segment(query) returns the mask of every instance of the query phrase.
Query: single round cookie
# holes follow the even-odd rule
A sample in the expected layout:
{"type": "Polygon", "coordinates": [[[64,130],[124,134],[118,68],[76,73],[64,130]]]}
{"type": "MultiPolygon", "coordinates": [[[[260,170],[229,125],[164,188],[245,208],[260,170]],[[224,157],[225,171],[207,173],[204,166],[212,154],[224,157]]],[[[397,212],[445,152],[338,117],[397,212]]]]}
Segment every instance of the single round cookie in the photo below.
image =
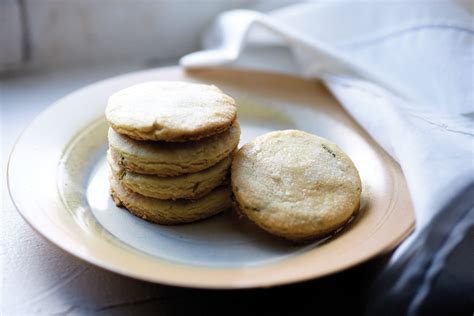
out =
{"type": "Polygon", "coordinates": [[[152,174],[164,177],[175,176],[202,171],[214,165],[232,153],[238,145],[240,137],[240,127],[237,119],[229,129],[220,134],[212,136],[196,141],[180,143],[141,141],[134,140],[126,136],[116,133],[113,129],[109,129],[108,136],[109,145],[113,152],[117,155],[119,164],[126,169],[137,173],[146,174],[152,174]]]}
{"type": "Polygon", "coordinates": [[[160,224],[168,225],[188,223],[209,217],[227,209],[232,206],[230,186],[222,186],[215,189],[205,196],[196,200],[188,200],[184,199],[178,200],[164,200],[156,199],[144,196],[129,190],[122,186],[115,176],[110,177],[111,194],[117,206],[124,206],[133,214],[145,220],[160,224]]]}
{"type": "Polygon", "coordinates": [[[151,81],[135,85],[117,92],[109,97],[105,113],[110,126],[117,132],[138,140],[169,141],[182,141],[195,140],[222,132],[228,128],[236,118],[236,108],[234,99],[224,93],[216,87],[212,85],[167,81],[151,81]]]}
{"type": "Polygon", "coordinates": [[[234,156],[231,169],[231,182],[235,201],[240,211],[262,228],[273,234],[295,241],[305,241],[328,234],[344,224],[359,207],[361,188],[361,182],[358,172],[350,158],[337,146],[322,138],[308,133],[296,130],[286,130],[268,133],[259,137],[243,146],[234,156]]]}
{"type": "Polygon", "coordinates": [[[117,161],[118,157],[108,150],[107,158],[111,171],[124,187],[130,190],[145,196],[160,199],[194,199],[199,198],[207,194],[218,186],[224,183],[227,179],[231,162],[231,155],[228,156],[213,166],[200,172],[174,177],[161,177],[153,175],[144,175],[129,171],[120,166],[117,161]]]}

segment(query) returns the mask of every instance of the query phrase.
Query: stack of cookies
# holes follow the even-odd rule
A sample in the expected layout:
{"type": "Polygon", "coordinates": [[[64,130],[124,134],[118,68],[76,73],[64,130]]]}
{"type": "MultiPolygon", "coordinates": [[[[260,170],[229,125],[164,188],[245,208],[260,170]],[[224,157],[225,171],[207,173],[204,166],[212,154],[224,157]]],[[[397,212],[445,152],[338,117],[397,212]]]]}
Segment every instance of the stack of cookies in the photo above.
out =
{"type": "Polygon", "coordinates": [[[231,191],[228,181],[228,177],[232,154],[238,145],[240,137],[240,127],[236,118],[236,110],[235,101],[214,86],[179,82],[154,81],[139,84],[117,92],[109,98],[106,110],[106,117],[110,126],[108,134],[109,145],[108,160],[111,170],[110,182],[112,196],[116,204],[125,206],[130,212],[146,220],[162,224],[173,224],[186,223],[209,217],[231,207],[231,191]]]}

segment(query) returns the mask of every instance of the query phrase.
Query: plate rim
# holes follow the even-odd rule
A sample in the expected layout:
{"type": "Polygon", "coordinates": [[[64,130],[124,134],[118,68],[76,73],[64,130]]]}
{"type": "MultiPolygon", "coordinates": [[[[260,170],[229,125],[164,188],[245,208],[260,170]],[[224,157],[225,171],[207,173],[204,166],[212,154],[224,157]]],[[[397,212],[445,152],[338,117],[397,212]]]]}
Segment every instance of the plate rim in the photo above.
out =
{"type": "MultiPolygon", "coordinates": [[[[408,194],[411,214],[413,218],[409,226],[389,243],[383,246],[379,246],[374,254],[343,263],[336,268],[326,272],[313,275],[310,273],[293,275],[291,278],[283,279],[270,279],[266,282],[252,283],[241,283],[237,282],[224,284],[219,282],[209,282],[205,284],[182,279],[183,278],[162,277],[162,274],[151,274],[147,276],[142,273],[137,273],[100,260],[92,256],[88,256],[84,253],[77,250],[66,242],[59,241],[55,238],[53,233],[47,232],[46,228],[35,225],[32,219],[28,217],[28,211],[22,210],[18,202],[15,198],[12,186],[12,161],[18,150],[18,147],[28,131],[49,112],[60,106],[62,101],[66,98],[72,95],[95,85],[120,78],[149,72],[162,71],[177,71],[185,73],[183,69],[177,66],[164,67],[142,70],[128,73],[92,83],[72,91],[49,105],[34,118],[23,130],[15,141],[10,152],[6,168],[6,180],[8,193],[14,207],[21,216],[40,236],[64,251],[83,261],[116,273],[145,281],[169,285],[193,288],[222,289],[253,288],[275,286],[305,281],[330,275],[361,264],[393,249],[403,241],[406,237],[410,235],[415,226],[415,222],[411,205],[411,199],[408,194]]],[[[267,75],[294,78],[294,79],[307,81],[307,79],[290,75],[257,71],[239,70],[228,68],[206,69],[204,70],[246,73],[255,73],[267,75]]],[[[229,271],[242,270],[242,268],[217,268],[197,267],[191,266],[177,262],[171,262],[172,265],[193,270],[212,270],[229,271]]],[[[377,145],[391,160],[393,160],[378,143],[377,145]]],[[[400,168],[396,162],[392,161],[391,172],[398,171],[393,169],[393,163],[400,168]]],[[[270,263],[257,268],[261,269],[273,263],[270,263]]],[[[402,179],[405,180],[403,173],[399,169],[402,179]]]]}

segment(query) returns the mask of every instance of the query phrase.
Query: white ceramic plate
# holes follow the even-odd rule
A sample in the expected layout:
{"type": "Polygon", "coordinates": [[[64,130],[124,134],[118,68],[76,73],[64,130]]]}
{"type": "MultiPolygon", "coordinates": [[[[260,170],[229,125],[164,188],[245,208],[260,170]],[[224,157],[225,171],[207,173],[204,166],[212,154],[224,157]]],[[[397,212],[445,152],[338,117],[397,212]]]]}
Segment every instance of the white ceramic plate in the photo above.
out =
{"type": "Polygon", "coordinates": [[[109,270],[133,277],[150,281],[176,285],[206,288],[236,288],[270,286],[314,278],[336,272],[364,261],[380,253],[393,249],[413,228],[414,220],[404,178],[397,164],[365,134],[363,130],[349,117],[322,85],[316,82],[281,75],[225,70],[204,70],[186,73],[178,68],[165,68],[130,74],[100,82],[79,90],[58,101],[35,119],[19,139],[10,157],[8,179],[11,196],[20,213],[38,232],[63,249],[78,257],[109,270]],[[327,138],[338,144],[353,160],[360,172],[363,184],[363,194],[361,210],[352,222],[334,236],[305,245],[297,245],[269,235],[230,210],[210,219],[191,224],[178,226],[160,226],[140,220],[121,208],[117,208],[110,198],[107,178],[108,170],[105,160],[107,124],[103,114],[107,98],[111,93],[137,82],[156,79],[198,81],[215,84],[234,97],[239,104],[238,117],[242,127],[241,144],[263,133],[274,130],[291,128],[304,130],[327,138]]]}

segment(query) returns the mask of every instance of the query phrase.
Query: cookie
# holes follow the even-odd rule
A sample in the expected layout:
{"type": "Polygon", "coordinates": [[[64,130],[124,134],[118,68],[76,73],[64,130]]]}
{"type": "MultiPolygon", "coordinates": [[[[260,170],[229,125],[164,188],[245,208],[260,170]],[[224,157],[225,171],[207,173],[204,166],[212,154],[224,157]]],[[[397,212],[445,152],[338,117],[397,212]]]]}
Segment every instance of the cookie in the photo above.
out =
{"type": "Polygon", "coordinates": [[[193,83],[166,81],[151,81],[132,86],[117,92],[109,97],[105,113],[110,126],[117,132],[138,140],[167,141],[186,141],[199,139],[223,132],[233,123],[236,117],[236,107],[234,99],[224,93],[215,86],[193,83]]]}
{"type": "Polygon", "coordinates": [[[286,130],[268,133],[259,137],[243,146],[234,156],[231,169],[231,183],[235,201],[239,210],[263,229],[273,234],[295,241],[306,241],[326,235],[340,227],[358,210],[361,192],[361,182],[358,172],[350,158],[337,146],[327,140],[305,132],[294,130],[286,130]]]}
{"type": "Polygon", "coordinates": [[[144,196],[129,190],[122,186],[115,176],[111,176],[110,179],[111,194],[117,206],[124,206],[133,214],[145,220],[159,224],[170,225],[188,223],[209,217],[227,209],[231,206],[231,191],[229,186],[222,186],[215,189],[200,199],[192,200],[180,199],[182,200],[164,200],[156,199],[144,196]]]}
{"type": "Polygon", "coordinates": [[[152,174],[164,177],[171,176],[175,176],[202,171],[214,165],[233,152],[239,143],[240,135],[240,128],[239,124],[236,120],[229,129],[220,134],[205,138],[200,140],[181,143],[158,142],[146,141],[138,141],[117,133],[113,129],[109,129],[108,137],[109,145],[112,150],[119,158],[119,164],[126,169],[137,173],[146,174],[152,174]]]}
{"type": "Polygon", "coordinates": [[[200,172],[174,177],[160,177],[152,175],[144,175],[128,171],[119,165],[115,156],[109,151],[107,157],[111,170],[121,184],[127,189],[148,197],[160,199],[195,199],[204,196],[218,186],[224,183],[227,179],[231,162],[231,156],[227,157],[213,166],[200,172]]]}

